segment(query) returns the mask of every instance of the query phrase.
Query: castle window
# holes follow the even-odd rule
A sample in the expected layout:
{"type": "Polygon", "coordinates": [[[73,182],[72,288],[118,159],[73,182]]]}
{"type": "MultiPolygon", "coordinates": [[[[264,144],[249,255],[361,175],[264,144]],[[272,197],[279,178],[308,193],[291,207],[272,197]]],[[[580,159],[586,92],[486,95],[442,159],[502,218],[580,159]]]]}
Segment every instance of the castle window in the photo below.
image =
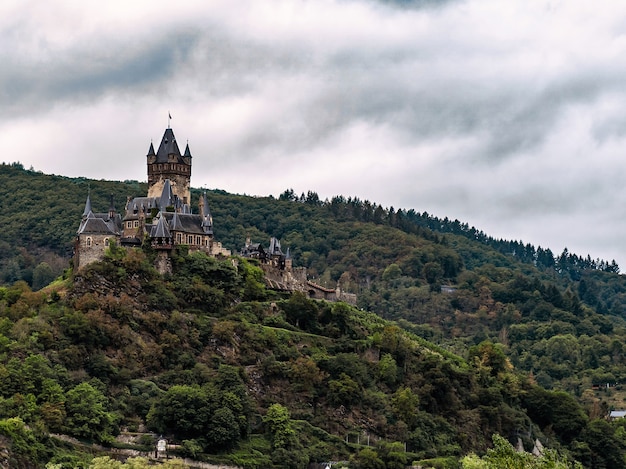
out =
{"type": "Polygon", "coordinates": [[[87,247],[91,247],[92,243],[92,239],[91,237],[87,237],[86,242],[87,247]]]}
{"type": "Polygon", "coordinates": [[[193,236],[191,235],[187,235],[187,244],[193,244],[193,236]]]}
{"type": "Polygon", "coordinates": [[[104,246],[109,246],[109,238],[105,238],[104,241],[104,246]]]}
{"type": "Polygon", "coordinates": [[[197,245],[201,245],[201,238],[200,236],[196,236],[196,243],[197,245]]]}
{"type": "Polygon", "coordinates": [[[134,221],[134,226],[135,228],[139,227],[139,221],[135,220],[137,221],[134,221]]]}
{"type": "Polygon", "coordinates": [[[204,245],[207,246],[208,246],[209,242],[208,244],[208,238],[206,237],[204,237],[204,245]]]}
{"type": "Polygon", "coordinates": [[[181,233],[177,233],[176,236],[176,240],[178,244],[181,244],[182,242],[182,235],[181,233]]]}
{"type": "Polygon", "coordinates": [[[132,228],[132,221],[128,221],[127,224],[127,228],[130,228],[128,229],[132,228]]]}

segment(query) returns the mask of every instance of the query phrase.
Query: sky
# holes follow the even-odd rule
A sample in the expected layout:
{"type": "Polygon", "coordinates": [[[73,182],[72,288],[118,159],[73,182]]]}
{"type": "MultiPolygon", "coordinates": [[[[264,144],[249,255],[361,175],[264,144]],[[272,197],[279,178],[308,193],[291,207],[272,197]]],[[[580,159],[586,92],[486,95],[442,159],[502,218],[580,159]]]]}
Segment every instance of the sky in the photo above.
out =
{"type": "Polygon", "coordinates": [[[276,197],[291,187],[297,194],[314,190],[323,199],[339,195],[459,220],[498,238],[519,240],[560,253],[564,248],[581,255],[616,261],[626,270],[626,5],[622,0],[606,0],[600,4],[581,0],[345,0],[55,1],[3,0],[0,4],[0,135],[3,139],[1,161],[16,162],[48,174],[111,180],[147,180],[145,157],[151,142],[158,146],[171,114],[171,126],[179,143],[188,142],[193,156],[192,186],[243,194],[276,197]]]}

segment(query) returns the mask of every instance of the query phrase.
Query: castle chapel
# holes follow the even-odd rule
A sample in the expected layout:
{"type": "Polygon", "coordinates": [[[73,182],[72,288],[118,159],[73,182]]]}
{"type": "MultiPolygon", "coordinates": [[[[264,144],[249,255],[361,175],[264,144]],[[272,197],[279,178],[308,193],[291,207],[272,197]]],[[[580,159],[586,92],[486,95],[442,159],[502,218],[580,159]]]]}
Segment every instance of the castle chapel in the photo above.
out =
{"type": "Polygon", "coordinates": [[[145,197],[128,197],[123,215],[116,212],[112,198],[108,212],[93,212],[89,195],[87,199],[76,239],[74,264],[77,270],[90,263],[101,259],[112,240],[123,247],[139,247],[147,236],[153,248],[158,252],[157,267],[161,272],[169,271],[169,254],[176,245],[187,245],[191,251],[199,250],[213,256],[228,256],[232,253],[215,240],[213,234],[213,222],[205,193],[199,198],[197,213],[193,211],[191,206],[190,185],[192,158],[188,143],[182,155],[172,129],[167,127],[157,151],[151,142],[147,155],[148,193],[145,197]]]}

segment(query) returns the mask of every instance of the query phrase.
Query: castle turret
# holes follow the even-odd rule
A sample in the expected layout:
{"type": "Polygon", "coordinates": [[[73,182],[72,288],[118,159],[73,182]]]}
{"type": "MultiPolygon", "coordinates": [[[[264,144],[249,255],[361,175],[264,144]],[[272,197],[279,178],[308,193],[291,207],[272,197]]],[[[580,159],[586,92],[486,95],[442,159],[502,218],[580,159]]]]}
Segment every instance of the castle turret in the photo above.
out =
{"type": "Polygon", "coordinates": [[[166,180],[170,181],[173,194],[179,198],[183,204],[190,204],[191,153],[187,144],[184,155],[181,155],[175,136],[171,128],[167,128],[162,139],[157,151],[155,152],[151,142],[147,156],[148,182],[149,187],[148,192],[148,197],[160,197],[163,191],[164,185],[166,180]]]}
{"type": "Polygon", "coordinates": [[[212,216],[210,212],[206,195],[206,192],[204,192],[199,201],[199,208],[200,214],[203,218],[202,224],[202,228],[205,233],[211,235],[213,234],[213,221],[212,216]]]}
{"type": "Polygon", "coordinates": [[[113,194],[110,194],[110,199],[109,212],[108,212],[110,220],[114,218],[116,214],[116,210],[114,204],[114,198],[113,194]]]}

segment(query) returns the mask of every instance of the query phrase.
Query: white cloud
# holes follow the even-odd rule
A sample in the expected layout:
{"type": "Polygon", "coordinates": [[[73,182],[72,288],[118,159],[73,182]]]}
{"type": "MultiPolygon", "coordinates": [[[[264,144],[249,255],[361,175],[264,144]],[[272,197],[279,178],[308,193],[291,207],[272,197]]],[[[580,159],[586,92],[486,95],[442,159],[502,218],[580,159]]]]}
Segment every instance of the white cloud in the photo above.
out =
{"type": "Polygon", "coordinates": [[[323,198],[339,194],[460,219],[497,237],[514,238],[560,251],[564,246],[582,254],[616,259],[626,266],[626,250],[620,246],[626,192],[621,189],[626,166],[621,154],[626,142],[624,67],[626,11],[618,1],[604,2],[601,7],[582,1],[477,0],[415,3],[407,7],[376,0],[342,0],[200,1],[76,2],[68,0],[45,3],[10,1],[0,4],[0,36],[4,66],[0,72],[0,130],[6,137],[3,157],[49,173],[111,179],[145,179],[145,154],[151,139],[159,142],[170,111],[178,140],[188,140],[194,157],[193,185],[259,195],[278,194],[290,186],[298,192],[317,191],[323,198]]]}

